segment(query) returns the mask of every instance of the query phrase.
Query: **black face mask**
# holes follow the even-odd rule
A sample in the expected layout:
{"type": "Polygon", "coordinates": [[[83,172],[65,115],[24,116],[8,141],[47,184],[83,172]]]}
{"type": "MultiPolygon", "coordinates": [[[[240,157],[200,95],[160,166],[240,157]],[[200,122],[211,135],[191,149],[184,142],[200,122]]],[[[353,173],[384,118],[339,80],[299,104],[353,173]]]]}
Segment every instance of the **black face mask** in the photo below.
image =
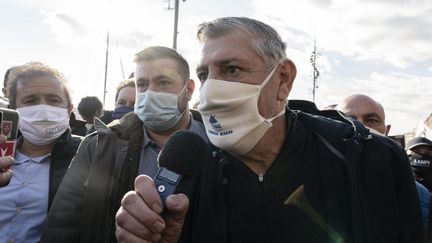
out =
{"type": "Polygon", "coordinates": [[[423,155],[415,153],[411,153],[413,154],[408,155],[410,162],[414,172],[421,176],[428,173],[432,171],[432,156],[427,155],[423,155]]]}

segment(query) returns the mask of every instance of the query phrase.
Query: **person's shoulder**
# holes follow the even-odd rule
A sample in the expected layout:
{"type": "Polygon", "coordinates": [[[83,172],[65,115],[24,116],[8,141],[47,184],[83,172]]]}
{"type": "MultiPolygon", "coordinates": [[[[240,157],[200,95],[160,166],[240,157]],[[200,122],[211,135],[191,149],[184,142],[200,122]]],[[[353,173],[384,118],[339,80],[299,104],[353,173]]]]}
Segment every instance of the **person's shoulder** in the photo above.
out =
{"type": "Polygon", "coordinates": [[[72,134],[71,136],[71,140],[73,144],[77,144],[79,145],[82,141],[84,138],[83,136],[72,134]]]}
{"type": "Polygon", "coordinates": [[[428,198],[429,200],[430,194],[430,193],[428,189],[420,183],[416,181],[415,180],[416,187],[418,192],[421,197],[428,198]]]}
{"type": "Polygon", "coordinates": [[[198,122],[203,123],[203,120],[201,115],[198,110],[194,109],[190,109],[190,112],[192,116],[192,119],[198,122]]]}
{"type": "MultiPolygon", "coordinates": [[[[338,134],[353,134],[353,129],[359,125],[354,121],[348,117],[341,113],[335,110],[319,110],[314,103],[309,101],[303,100],[289,100],[287,107],[289,112],[293,113],[297,116],[299,120],[305,124],[308,129],[312,129],[316,132],[324,132],[329,133],[334,136],[338,134]]],[[[363,131],[363,129],[358,129],[363,131]]]]}
{"type": "Polygon", "coordinates": [[[103,114],[100,118],[100,120],[104,122],[106,124],[108,124],[113,121],[112,117],[113,111],[111,110],[104,110],[103,114]]]}
{"type": "Polygon", "coordinates": [[[381,134],[373,132],[371,132],[371,140],[370,138],[367,144],[368,145],[372,146],[375,150],[380,151],[381,151],[382,154],[384,151],[388,151],[397,157],[406,160],[407,158],[406,152],[399,143],[381,134]]]}
{"type": "Polygon", "coordinates": [[[315,114],[306,112],[299,110],[290,111],[290,113],[297,117],[297,121],[303,124],[306,129],[322,136],[330,140],[341,139],[348,139],[354,137],[356,132],[360,132],[367,133],[367,130],[360,124],[348,119],[341,119],[336,116],[336,114],[331,114],[335,116],[333,116],[329,116],[325,114],[315,114]]]}
{"type": "Polygon", "coordinates": [[[126,139],[130,138],[134,134],[138,132],[143,130],[143,123],[135,113],[131,112],[125,115],[120,119],[113,121],[106,126],[101,120],[97,124],[95,121],[95,130],[99,133],[110,135],[114,135],[121,138],[126,139]]]}

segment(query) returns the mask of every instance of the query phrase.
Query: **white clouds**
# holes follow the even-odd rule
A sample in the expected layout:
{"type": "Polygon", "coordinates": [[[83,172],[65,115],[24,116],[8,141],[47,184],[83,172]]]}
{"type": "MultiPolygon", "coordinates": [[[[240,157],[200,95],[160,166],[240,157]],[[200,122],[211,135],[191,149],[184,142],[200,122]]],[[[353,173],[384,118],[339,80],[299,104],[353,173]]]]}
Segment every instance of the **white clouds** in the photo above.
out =
{"type": "Polygon", "coordinates": [[[311,69],[308,59],[312,51],[313,40],[316,35],[318,51],[322,55],[317,64],[322,76],[318,79],[317,102],[320,107],[339,102],[343,98],[353,93],[361,93],[369,95],[381,101],[387,110],[388,119],[393,125],[393,132],[405,132],[416,126],[416,121],[432,111],[432,79],[421,68],[428,69],[432,64],[432,49],[430,45],[432,37],[432,1],[422,0],[418,1],[362,0],[328,0],[324,1],[312,0],[305,1],[255,0],[254,4],[257,18],[277,28],[288,45],[288,53],[293,53],[295,62],[298,67],[298,78],[291,97],[312,99],[311,91],[312,85],[311,69]],[[295,51],[289,50],[294,47],[295,51]]]}
{"type": "Polygon", "coordinates": [[[60,1],[48,6],[44,5],[42,10],[46,17],[45,23],[51,27],[51,31],[57,36],[57,41],[69,45],[80,45],[84,43],[99,46],[105,42],[106,32],[109,30],[112,39],[121,40],[120,43],[133,48],[144,45],[145,42],[158,41],[164,40],[170,34],[165,31],[160,31],[161,28],[165,29],[168,25],[166,18],[173,14],[162,9],[162,2],[155,3],[148,1],[128,1],[128,5],[123,1],[90,1],[78,0],[73,2],[67,1],[60,1]]]}
{"type": "Polygon", "coordinates": [[[317,91],[318,103],[319,107],[324,107],[330,104],[337,103],[345,97],[351,94],[357,93],[366,94],[372,97],[382,103],[386,111],[388,123],[392,124],[392,133],[400,133],[409,131],[417,125],[417,121],[424,118],[431,113],[432,101],[430,97],[432,93],[432,78],[428,77],[423,77],[401,73],[387,73],[373,72],[370,76],[365,79],[351,78],[342,78],[332,77],[332,79],[324,78],[320,80],[320,87],[317,91]]]}
{"type": "MultiPolygon", "coordinates": [[[[287,55],[297,64],[298,76],[290,98],[312,99],[311,90],[312,70],[309,60],[316,35],[319,56],[317,63],[321,76],[318,80],[317,100],[320,107],[337,102],[351,93],[365,93],[381,101],[386,108],[389,120],[393,125],[393,131],[407,131],[413,123],[409,118],[420,119],[423,111],[431,113],[432,82],[430,78],[432,71],[432,49],[430,45],[432,37],[432,1],[428,0],[258,0],[251,1],[243,0],[202,0],[180,2],[178,49],[190,63],[192,75],[200,57],[200,47],[195,38],[197,24],[222,16],[245,16],[259,19],[276,28],[287,43],[287,55]]],[[[110,29],[111,40],[109,65],[107,104],[111,105],[113,89],[121,79],[119,60],[123,61],[126,75],[135,68],[132,62],[133,54],[150,45],[172,46],[174,12],[164,10],[164,1],[144,0],[41,0],[37,1],[9,0],[6,4],[0,3],[0,12],[5,11],[3,7],[12,7],[16,12],[12,17],[4,18],[3,23],[13,18],[10,29],[4,28],[10,38],[0,40],[0,49],[5,61],[0,62],[2,68],[8,67],[13,59],[20,63],[30,60],[45,60],[62,71],[69,77],[76,92],[75,98],[79,100],[83,95],[102,95],[101,86],[103,82],[106,31],[110,29]],[[19,21],[19,26],[11,26],[19,21]]]]}
{"type": "Polygon", "coordinates": [[[279,24],[286,27],[303,30],[311,36],[316,35],[323,49],[334,50],[361,60],[376,60],[385,61],[397,67],[404,68],[412,62],[431,59],[432,53],[432,48],[427,48],[430,44],[430,40],[432,33],[432,19],[429,14],[432,7],[432,1],[414,1],[397,4],[391,1],[369,1],[353,0],[349,1],[339,0],[327,1],[327,4],[316,4],[317,1],[288,1],[290,4],[283,5],[287,1],[271,0],[267,1],[255,0],[255,4],[258,17],[271,19],[277,17],[279,24]]]}

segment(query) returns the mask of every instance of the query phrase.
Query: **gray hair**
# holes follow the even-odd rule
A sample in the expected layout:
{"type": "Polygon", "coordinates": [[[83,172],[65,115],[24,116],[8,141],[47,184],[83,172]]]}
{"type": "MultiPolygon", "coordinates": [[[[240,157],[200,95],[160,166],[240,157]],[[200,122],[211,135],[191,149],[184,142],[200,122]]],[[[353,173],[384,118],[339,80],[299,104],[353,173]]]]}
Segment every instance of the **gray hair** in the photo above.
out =
{"type": "Polygon", "coordinates": [[[223,18],[218,18],[210,22],[205,22],[199,25],[198,28],[197,37],[200,43],[204,43],[209,39],[220,37],[236,30],[240,30],[248,33],[251,37],[251,48],[253,48],[265,63],[267,71],[271,70],[279,61],[286,58],[286,45],[282,40],[280,36],[275,29],[264,23],[257,20],[244,17],[221,17],[223,18]]]}

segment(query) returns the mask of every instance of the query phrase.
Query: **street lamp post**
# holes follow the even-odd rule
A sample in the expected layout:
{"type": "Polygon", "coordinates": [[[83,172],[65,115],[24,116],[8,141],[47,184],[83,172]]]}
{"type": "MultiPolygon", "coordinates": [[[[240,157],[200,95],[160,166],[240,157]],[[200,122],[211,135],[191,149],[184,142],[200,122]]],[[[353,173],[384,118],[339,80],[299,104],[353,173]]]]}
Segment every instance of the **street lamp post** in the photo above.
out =
{"type": "MultiPolygon", "coordinates": [[[[166,9],[168,10],[172,10],[174,9],[175,13],[174,18],[174,25],[173,42],[173,49],[176,50],[177,50],[177,44],[178,26],[179,8],[179,1],[181,0],[174,0],[174,8],[173,8],[170,7],[170,0],[167,0],[168,5],[166,9]]],[[[187,0],[183,0],[184,3],[187,0]]]]}
{"type": "Polygon", "coordinates": [[[179,6],[179,0],[175,0],[175,8],[174,25],[173,42],[173,49],[176,50],[177,50],[177,40],[178,28],[178,24],[179,6]]]}

